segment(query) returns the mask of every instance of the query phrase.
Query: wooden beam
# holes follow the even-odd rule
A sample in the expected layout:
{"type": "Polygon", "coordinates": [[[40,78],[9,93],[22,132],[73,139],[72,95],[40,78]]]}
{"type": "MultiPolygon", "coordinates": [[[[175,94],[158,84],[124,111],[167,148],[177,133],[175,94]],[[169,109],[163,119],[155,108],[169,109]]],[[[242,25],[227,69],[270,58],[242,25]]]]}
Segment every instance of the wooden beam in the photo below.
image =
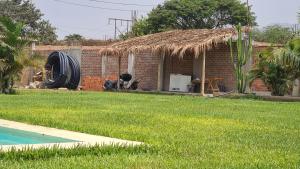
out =
{"type": "Polygon", "coordinates": [[[157,91],[162,91],[163,87],[163,77],[164,61],[164,56],[161,56],[158,64],[158,76],[157,87],[157,91]]]}
{"type": "Polygon", "coordinates": [[[120,82],[121,68],[121,58],[119,55],[118,60],[118,78],[117,76],[118,82],[118,90],[120,90],[120,82]]]}
{"type": "Polygon", "coordinates": [[[204,96],[205,96],[205,84],[206,76],[205,78],[206,71],[205,73],[206,67],[206,52],[204,49],[203,53],[202,68],[202,74],[201,89],[201,95],[204,96]]]}
{"type": "Polygon", "coordinates": [[[103,55],[101,60],[102,62],[102,67],[101,68],[102,70],[101,75],[102,73],[102,78],[106,78],[106,70],[107,60],[107,56],[105,55],[103,55]]]}

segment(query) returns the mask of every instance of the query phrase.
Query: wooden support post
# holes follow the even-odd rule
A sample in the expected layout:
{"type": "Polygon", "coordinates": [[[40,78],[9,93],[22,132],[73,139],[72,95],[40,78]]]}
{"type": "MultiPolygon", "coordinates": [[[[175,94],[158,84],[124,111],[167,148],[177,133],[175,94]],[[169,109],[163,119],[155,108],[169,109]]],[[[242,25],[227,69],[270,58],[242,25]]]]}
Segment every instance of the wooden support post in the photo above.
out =
{"type": "Polygon", "coordinates": [[[206,74],[205,71],[206,67],[205,69],[206,65],[206,52],[204,49],[203,53],[202,68],[202,74],[201,89],[201,95],[204,96],[205,96],[205,79],[206,81],[205,74],[206,74]]]}
{"type": "Polygon", "coordinates": [[[163,77],[164,61],[164,56],[161,56],[158,64],[158,72],[157,91],[162,91],[163,89],[163,77]]]}
{"type": "Polygon", "coordinates": [[[102,57],[102,61],[101,59],[102,63],[102,68],[101,66],[102,69],[102,73],[101,71],[102,78],[106,78],[106,70],[107,60],[107,56],[105,55],[103,56],[102,57]]]}
{"type": "Polygon", "coordinates": [[[120,82],[121,68],[121,58],[119,55],[118,60],[118,78],[117,76],[118,80],[118,90],[120,90],[120,82]]]}
{"type": "Polygon", "coordinates": [[[160,91],[161,87],[161,61],[159,61],[158,66],[158,72],[157,85],[157,91],[160,91]]]}

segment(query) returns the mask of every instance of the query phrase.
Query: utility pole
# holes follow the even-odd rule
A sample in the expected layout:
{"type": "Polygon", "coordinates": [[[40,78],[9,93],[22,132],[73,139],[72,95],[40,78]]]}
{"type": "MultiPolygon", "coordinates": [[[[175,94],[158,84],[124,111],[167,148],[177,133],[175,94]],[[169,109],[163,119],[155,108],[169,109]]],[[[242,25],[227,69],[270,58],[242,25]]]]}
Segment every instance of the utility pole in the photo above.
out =
{"type": "Polygon", "coordinates": [[[118,28],[118,21],[122,27],[124,21],[125,23],[126,21],[127,27],[127,34],[129,31],[129,24],[134,22],[133,21],[133,20],[126,19],[116,18],[109,18],[109,23],[110,25],[112,21],[114,24],[114,39],[117,39],[117,31],[119,31],[121,33],[118,28]]]}
{"type": "Polygon", "coordinates": [[[115,18],[109,18],[109,24],[113,23],[114,25],[114,39],[117,39],[117,34],[119,30],[119,33],[123,33],[118,29],[118,22],[122,27],[124,22],[126,23],[126,33],[129,33],[130,29],[130,23],[132,28],[133,24],[134,25],[137,20],[138,12],[137,10],[132,10],[131,13],[131,19],[127,19],[115,18]]]}
{"type": "Polygon", "coordinates": [[[132,26],[133,25],[134,25],[137,20],[138,11],[137,10],[133,10],[131,13],[132,26]]]}
{"type": "Polygon", "coordinates": [[[294,36],[300,36],[300,25],[298,24],[293,24],[291,27],[292,33],[293,31],[294,36]]]}

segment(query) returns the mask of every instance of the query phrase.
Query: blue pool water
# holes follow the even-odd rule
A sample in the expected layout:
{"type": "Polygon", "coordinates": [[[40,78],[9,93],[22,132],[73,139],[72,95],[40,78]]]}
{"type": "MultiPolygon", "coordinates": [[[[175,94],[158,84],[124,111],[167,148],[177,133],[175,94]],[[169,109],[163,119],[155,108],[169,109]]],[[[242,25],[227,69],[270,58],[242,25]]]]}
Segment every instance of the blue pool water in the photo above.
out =
{"type": "Polygon", "coordinates": [[[0,145],[9,145],[28,144],[36,144],[55,143],[77,142],[73,140],[57,137],[49,136],[37,133],[20,130],[2,127],[0,127],[0,145]]]}

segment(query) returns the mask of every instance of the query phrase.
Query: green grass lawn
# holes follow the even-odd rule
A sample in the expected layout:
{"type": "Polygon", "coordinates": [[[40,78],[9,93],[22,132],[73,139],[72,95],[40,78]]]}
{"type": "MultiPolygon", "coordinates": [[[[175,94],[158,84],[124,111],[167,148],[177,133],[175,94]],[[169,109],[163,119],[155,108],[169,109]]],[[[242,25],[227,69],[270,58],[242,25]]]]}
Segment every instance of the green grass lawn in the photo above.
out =
{"type": "Polygon", "coordinates": [[[57,151],[53,152],[43,151],[36,157],[33,152],[29,158],[23,158],[27,155],[7,155],[0,160],[0,168],[51,168],[55,169],[62,168],[174,168],[182,169],[189,168],[300,168],[300,103],[284,103],[242,99],[238,100],[224,99],[210,99],[198,97],[182,96],[148,95],[143,94],[80,92],[45,91],[43,92],[21,91],[19,95],[0,95],[0,118],[64,129],[99,135],[146,142],[151,147],[125,148],[112,148],[107,147],[108,151],[97,148],[91,148],[78,153],[75,149],[64,153],[57,151]]]}

